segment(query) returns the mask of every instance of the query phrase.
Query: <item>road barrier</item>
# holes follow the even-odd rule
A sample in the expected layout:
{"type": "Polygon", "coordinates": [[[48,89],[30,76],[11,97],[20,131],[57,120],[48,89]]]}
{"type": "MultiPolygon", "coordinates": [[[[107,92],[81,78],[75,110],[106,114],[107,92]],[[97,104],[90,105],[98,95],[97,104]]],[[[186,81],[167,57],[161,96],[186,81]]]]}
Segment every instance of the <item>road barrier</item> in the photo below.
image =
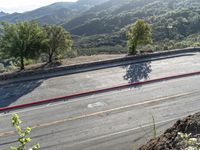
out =
{"type": "Polygon", "coordinates": [[[4,81],[12,79],[21,78],[23,77],[24,78],[32,76],[40,75],[41,76],[37,78],[39,79],[48,78],[50,77],[63,75],[81,72],[92,70],[97,70],[94,68],[102,69],[107,67],[105,66],[108,66],[113,67],[115,63],[120,63],[130,61],[136,61],[142,59],[148,59],[165,56],[170,55],[174,55],[187,53],[194,52],[200,52],[200,48],[188,48],[184,49],[180,49],[165,51],[157,52],[146,54],[139,55],[135,56],[128,56],[120,58],[100,61],[91,62],[87,63],[72,65],[68,66],[64,66],[53,68],[48,68],[39,70],[27,71],[22,72],[8,73],[0,75],[0,81],[4,81]],[[58,72],[63,72],[65,73],[58,74],[58,72]]]}
{"type": "Polygon", "coordinates": [[[41,105],[49,103],[56,102],[60,101],[67,100],[84,96],[95,94],[104,93],[102,92],[107,92],[115,90],[117,90],[125,88],[138,86],[146,84],[158,82],[163,81],[174,79],[180,78],[187,77],[195,75],[200,75],[200,70],[199,72],[195,72],[184,74],[177,75],[173,76],[166,77],[154,79],[140,82],[133,83],[121,85],[120,86],[116,86],[108,88],[101,89],[97,90],[91,91],[80,93],[78,93],[66,96],[59,97],[45,100],[42,100],[35,102],[23,104],[1,108],[0,107],[0,112],[11,111],[9,110],[19,109],[27,107],[29,107],[37,105],[41,105]]]}

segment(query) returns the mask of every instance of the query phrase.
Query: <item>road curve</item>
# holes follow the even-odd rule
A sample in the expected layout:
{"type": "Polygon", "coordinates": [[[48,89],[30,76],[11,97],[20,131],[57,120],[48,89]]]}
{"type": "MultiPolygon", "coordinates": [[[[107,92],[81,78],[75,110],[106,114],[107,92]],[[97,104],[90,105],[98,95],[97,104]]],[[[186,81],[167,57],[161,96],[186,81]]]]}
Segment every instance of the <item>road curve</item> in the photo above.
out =
{"type": "Polygon", "coordinates": [[[49,103],[53,103],[61,101],[67,101],[72,100],[76,98],[90,95],[102,93],[111,91],[118,90],[126,88],[135,88],[139,86],[142,86],[148,84],[164,81],[172,80],[174,79],[187,77],[191,76],[200,75],[200,71],[198,72],[194,72],[183,74],[172,76],[155,79],[153,79],[145,81],[132,83],[110,87],[102,89],[99,89],[91,91],[84,92],[72,94],[73,95],[68,95],[60,97],[53,98],[45,100],[40,100],[33,102],[23,104],[12,106],[11,106],[0,108],[0,112],[4,112],[4,113],[15,110],[20,109],[21,109],[29,107],[33,107],[37,105],[44,105],[49,103]]]}
{"type": "Polygon", "coordinates": [[[171,58],[154,61],[149,60],[145,62],[135,64],[127,65],[105,69],[76,74],[58,77],[51,78],[43,80],[37,80],[0,86],[0,108],[33,102],[45,99],[49,99],[83,92],[110,87],[131,83],[152,79],[159,78],[181,74],[200,71],[200,53],[196,52],[197,53],[187,53],[178,57],[171,58]]]}
{"type": "MultiPolygon", "coordinates": [[[[168,127],[179,118],[198,111],[200,106],[200,76],[192,76],[173,80],[150,84],[135,88],[130,88],[79,98],[75,99],[74,101],[64,102],[44,106],[40,106],[17,111],[24,121],[24,126],[32,126],[33,130],[32,134],[33,142],[40,142],[42,149],[49,150],[64,150],[68,149],[73,150],[100,150],[104,149],[115,150],[130,150],[137,147],[147,140],[152,137],[152,116],[155,118],[158,134],[168,127]]],[[[16,145],[16,136],[10,126],[10,113],[6,114],[1,114],[0,118],[1,122],[0,127],[0,148],[7,150],[12,145],[16,145]]]]}

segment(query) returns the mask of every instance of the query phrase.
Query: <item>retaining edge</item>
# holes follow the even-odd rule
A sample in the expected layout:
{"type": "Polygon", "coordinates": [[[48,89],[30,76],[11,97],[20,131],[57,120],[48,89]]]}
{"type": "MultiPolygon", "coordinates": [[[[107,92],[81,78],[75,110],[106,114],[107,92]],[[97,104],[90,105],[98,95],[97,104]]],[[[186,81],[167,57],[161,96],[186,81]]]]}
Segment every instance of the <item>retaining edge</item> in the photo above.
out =
{"type": "MultiPolygon", "coordinates": [[[[67,70],[68,71],[77,69],[82,68],[87,68],[109,64],[117,63],[126,61],[137,60],[146,58],[147,59],[153,57],[160,57],[166,55],[170,55],[186,53],[193,52],[200,52],[200,48],[188,48],[184,49],[179,49],[166,51],[156,52],[148,54],[134,56],[130,56],[114,59],[105,60],[86,63],[73,65],[68,66],[64,66],[53,68],[49,68],[41,70],[29,71],[13,73],[11,73],[0,75],[0,81],[5,81],[11,79],[15,79],[23,77],[21,76],[26,77],[35,75],[39,75],[39,74],[43,75],[56,72],[65,71],[67,70]]],[[[45,77],[43,78],[47,78],[49,77],[45,77]]]]}

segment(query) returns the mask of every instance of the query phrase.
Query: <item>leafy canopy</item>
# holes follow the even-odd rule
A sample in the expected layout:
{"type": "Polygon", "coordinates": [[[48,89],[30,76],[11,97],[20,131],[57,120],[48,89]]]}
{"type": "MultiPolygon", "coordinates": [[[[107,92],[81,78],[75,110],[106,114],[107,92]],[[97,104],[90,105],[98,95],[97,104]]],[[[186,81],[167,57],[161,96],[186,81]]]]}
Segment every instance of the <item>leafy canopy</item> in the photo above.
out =
{"type": "MultiPolygon", "coordinates": [[[[11,147],[11,150],[25,150],[26,148],[26,144],[30,142],[31,142],[31,138],[27,137],[30,133],[32,129],[29,127],[26,128],[24,132],[20,125],[23,122],[19,119],[21,118],[16,114],[13,114],[12,117],[12,126],[14,126],[15,127],[17,132],[19,136],[18,141],[21,144],[17,147],[11,147]]],[[[38,144],[34,145],[31,149],[30,147],[29,150],[38,150],[40,149],[40,145],[38,144]]]]}
{"type": "Polygon", "coordinates": [[[149,24],[147,23],[143,20],[140,19],[136,21],[136,23],[131,26],[129,31],[127,33],[128,43],[129,53],[132,54],[136,54],[136,49],[138,45],[144,45],[148,44],[152,42],[152,30],[149,24]]]}
{"type": "Polygon", "coordinates": [[[40,49],[45,38],[42,30],[37,23],[33,22],[22,22],[15,24],[11,24],[3,22],[1,25],[2,25],[1,30],[1,35],[0,33],[1,39],[1,44],[0,42],[1,49],[4,54],[4,56],[9,57],[7,58],[13,57],[20,61],[21,70],[22,69],[24,69],[24,59],[32,58],[36,57],[39,53],[40,49]]]}
{"type": "Polygon", "coordinates": [[[52,62],[53,60],[53,59],[57,58],[69,50],[71,50],[72,45],[72,41],[71,38],[70,33],[66,31],[63,27],[54,25],[46,25],[44,28],[44,29],[46,36],[46,46],[45,50],[47,53],[49,57],[49,62],[52,62]]]}

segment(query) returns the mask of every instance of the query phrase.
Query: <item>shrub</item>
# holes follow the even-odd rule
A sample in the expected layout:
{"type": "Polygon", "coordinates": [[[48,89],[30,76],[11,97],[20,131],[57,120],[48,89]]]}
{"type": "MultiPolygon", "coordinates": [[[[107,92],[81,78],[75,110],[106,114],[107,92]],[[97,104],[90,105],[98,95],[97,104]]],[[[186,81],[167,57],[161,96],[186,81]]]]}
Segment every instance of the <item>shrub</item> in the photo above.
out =
{"type": "MultiPolygon", "coordinates": [[[[12,117],[12,126],[15,127],[17,132],[19,136],[18,141],[21,144],[17,147],[13,147],[12,145],[11,150],[26,150],[26,147],[27,143],[31,142],[31,138],[28,137],[28,136],[30,133],[32,129],[29,127],[28,127],[24,130],[22,129],[20,125],[23,122],[19,119],[21,118],[16,114],[13,114],[12,117]]],[[[35,145],[31,148],[27,150],[38,150],[40,149],[40,145],[38,144],[35,145]]]]}

